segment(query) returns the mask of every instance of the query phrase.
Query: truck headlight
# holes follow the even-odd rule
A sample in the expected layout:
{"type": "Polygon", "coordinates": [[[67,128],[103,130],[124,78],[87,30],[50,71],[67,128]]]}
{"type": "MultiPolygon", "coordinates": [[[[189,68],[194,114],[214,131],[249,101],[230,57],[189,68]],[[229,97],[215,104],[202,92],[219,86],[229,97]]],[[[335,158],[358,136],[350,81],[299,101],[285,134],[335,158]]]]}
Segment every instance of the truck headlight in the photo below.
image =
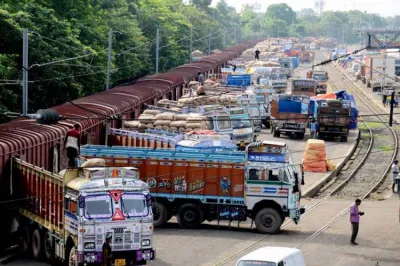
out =
{"type": "Polygon", "coordinates": [[[85,242],[84,247],[84,249],[95,249],[95,243],[93,242],[85,242]]]}
{"type": "Polygon", "coordinates": [[[150,246],[151,242],[149,239],[146,239],[142,240],[142,246],[150,246]]]}

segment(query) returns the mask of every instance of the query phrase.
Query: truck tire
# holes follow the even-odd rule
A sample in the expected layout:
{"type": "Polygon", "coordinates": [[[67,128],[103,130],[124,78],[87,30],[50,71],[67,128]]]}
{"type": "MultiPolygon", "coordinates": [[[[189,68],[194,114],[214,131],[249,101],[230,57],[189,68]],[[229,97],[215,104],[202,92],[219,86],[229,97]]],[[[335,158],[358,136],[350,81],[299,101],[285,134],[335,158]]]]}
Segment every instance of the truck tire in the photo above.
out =
{"type": "Polygon", "coordinates": [[[275,209],[269,208],[264,208],[260,210],[259,210],[257,214],[256,213],[255,221],[256,227],[259,232],[265,234],[273,234],[278,233],[283,222],[282,216],[275,209]]]}
{"type": "Polygon", "coordinates": [[[54,258],[54,239],[50,232],[46,230],[43,241],[44,249],[44,253],[45,257],[48,261],[52,261],[54,258]]]}
{"type": "Polygon", "coordinates": [[[341,139],[342,142],[347,142],[348,138],[347,136],[342,136],[341,139]]]}
{"type": "Polygon", "coordinates": [[[167,216],[167,211],[165,205],[160,202],[153,202],[153,207],[152,205],[153,211],[153,223],[154,227],[161,227],[165,223],[167,216]]]}
{"type": "Polygon", "coordinates": [[[304,139],[305,133],[298,133],[297,135],[298,139],[304,139]]]}
{"type": "Polygon", "coordinates": [[[43,252],[43,246],[42,235],[39,229],[34,229],[32,236],[32,241],[31,245],[32,249],[32,254],[34,259],[40,259],[43,252]]]}
{"type": "Polygon", "coordinates": [[[274,130],[274,135],[272,136],[279,138],[280,136],[280,131],[278,130],[274,130]]]}
{"type": "Polygon", "coordinates": [[[177,219],[180,226],[185,229],[195,229],[199,227],[203,220],[203,214],[201,209],[196,205],[192,203],[187,203],[182,205],[179,209],[177,213],[177,219]]]}
{"type": "Polygon", "coordinates": [[[29,229],[26,225],[21,231],[21,248],[24,253],[28,253],[30,252],[31,244],[31,237],[29,229]]]}

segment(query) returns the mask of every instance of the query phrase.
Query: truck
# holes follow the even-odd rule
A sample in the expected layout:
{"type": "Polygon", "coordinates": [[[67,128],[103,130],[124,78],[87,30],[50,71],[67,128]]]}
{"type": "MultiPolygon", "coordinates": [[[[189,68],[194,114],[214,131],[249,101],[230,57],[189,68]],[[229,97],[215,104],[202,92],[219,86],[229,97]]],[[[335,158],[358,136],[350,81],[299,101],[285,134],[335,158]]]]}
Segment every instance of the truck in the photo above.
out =
{"type": "Polygon", "coordinates": [[[368,88],[372,88],[374,92],[379,90],[383,85],[383,88],[387,87],[391,87],[394,85],[395,69],[395,58],[387,56],[386,61],[386,71],[385,84],[382,84],[383,80],[383,74],[384,56],[381,54],[371,54],[366,57],[365,62],[366,66],[365,71],[365,82],[368,88]],[[381,72],[379,73],[375,71],[381,72]]]}
{"type": "Polygon", "coordinates": [[[278,60],[281,67],[284,71],[287,76],[287,78],[291,77],[292,74],[294,69],[293,65],[292,60],[291,58],[279,58],[278,60]]]}
{"type": "Polygon", "coordinates": [[[129,166],[91,167],[63,170],[58,174],[50,172],[25,162],[21,159],[15,158],[12,162],[12,166],[18,197],[28,199],[19,205],[18,232],[22,239],[22,250],[31,253],[35,259],[45,258],[49,262],[56,260],[64,261],[69,265],[97,265],[103,262],[102,248],[107,235],[112,237],[111,245],[116,265],[146,265],[146,261],[153,260],[155,256],[152,239],[153,233],[153,222],[151,197],[148,185],[139,179],[138,169],[129,166]]]}
{"type": "Polygon", "coordinates": [[[256,136],[253,127],[252,121],[248,113],[245,113],[244,108],[236,107],[234,108],[229,108],[229,112],[231,117],[232,123],[233,132],[232,137],[232,141],[240,147],[244,147],[255,140],[256,136]]]}
{"type": "Polygon", "coordinates": [[[267,87],[268,88],[264,88],[262,86],[254,88],[254,92],[256,95],[256,100],[260,108],[261,118],[261,122],[268,130],[270,127],[270,99],[275,91],[274,90],[267,87]]]}
{"type": "Polygon", "coordinates": [[[139,170],[140,176],[150,187],[153,204],[154,226],[162,226],[175,215],[180,226],[186,229],[194,229],[199,227],[203,221],[221,220],[242,222],[251,219],[260,233],[278,233],[285,218],[290,218],[297,224],[300,220],[300,216],[305,212],[305,206],[300,206],[301,188],[299,178],[288,150],[288,144],[281,142],[269,142],[265,141],[248,144],[245,151],[228,152],[224,151],[204,151],[200,149],[196,151],[157,149],[152,150],[139,148],[123,149],[121,147],[93,146],[88,145],[81,148],[81,155],[86,158],[97,157],[104,158],[108,166],[136,166],[139,170]]]}
{"type": "Polygon", "coordinates": [[[312,63],[314,60],[314,53],[310,51],[302,51],[300,55],[300,63],[312,63]]]}
{"type": "Polygon", "coordinates": [[[271,132],[273,136],[279,138],[281,133],[283,133],[289,136],[294,136],[299,139],[303,139],[305,134],[306,128],[308,124],[308,107],[310,100],[310,98],[306,96],[286,95],[274,95],[272,99],[271,108],[271,132]]]}
{"type": "Polygon", "coordinates": [[[340,100],[325,100],[327,101],[322,101],[317,104],[317,110],[316,115],[318,123],[318,137],[321,139],[332,139],[336,137],[340,138],[342,142],[347,142],[349,132],[349,128],[351,109],[351,105],[350,101],[340,100]]]}
{"type": "Polygon", "coordinates": [[[294,95],[304,95],[309,96],[311,97],[316,95],[317,93],[317,88],[318,84],[316,80],[312,79],[309,79],[299,78],[297,79],[292,79],[291,86],[291,94],[294,95]]]}
{"type": "Polygon", "coordinates": [[[313,79],[317,81],[317,86],[316,93],[319,94],[326,94],[327,90],[328,75],[327,71],[311,71],[310,75],[312,79],[313,79]]]}

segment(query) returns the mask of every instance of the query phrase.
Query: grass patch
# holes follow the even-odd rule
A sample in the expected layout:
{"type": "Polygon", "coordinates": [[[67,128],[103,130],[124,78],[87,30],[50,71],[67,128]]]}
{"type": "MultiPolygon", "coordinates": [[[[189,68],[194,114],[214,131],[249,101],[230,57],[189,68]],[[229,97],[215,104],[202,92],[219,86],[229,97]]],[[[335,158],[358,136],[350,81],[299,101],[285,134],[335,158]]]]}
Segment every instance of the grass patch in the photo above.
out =
{"type": "Polygon", "coordinates": [[[377,149],[384,152],[391,153],[393,152],[393,148],[391,146],[383,144],[383,145],[378,146],[378,147],[377,149]]]}
{"type": "Polygon", "coordinates": [[[365,122],[368,126],[369,128],[373,129],[386,127],[386,124],[385,123],[371,122],[365,122]]]}

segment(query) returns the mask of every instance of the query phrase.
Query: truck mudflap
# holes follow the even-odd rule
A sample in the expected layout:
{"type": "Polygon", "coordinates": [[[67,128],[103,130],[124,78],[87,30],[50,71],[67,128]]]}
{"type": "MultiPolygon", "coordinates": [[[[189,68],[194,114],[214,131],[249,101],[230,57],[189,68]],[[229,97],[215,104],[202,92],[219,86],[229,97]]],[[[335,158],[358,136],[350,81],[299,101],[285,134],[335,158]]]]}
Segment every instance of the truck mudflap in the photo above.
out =
{"type": "MultiPolygon", "coordinates": [[[[144,249],[142,250],[137,250],[117,251],[113,251],[114,266],[146,265],[146,261],[154,260],[156,256],[154,249],[144,249]]],[[[98,264],[103,262],[103,252],[78,252],[78,262],[83,263],[87,265],[94,264],[98,264]]]]}
{"type": "Polygon", "coordinates": [[[291,210],[289,212],[289,216],[293,221],[296,224],[298,224],[300,220],[301,215],[305,213],[306,207],[307,206],[302,205],[300,208],[291,210]]]}

